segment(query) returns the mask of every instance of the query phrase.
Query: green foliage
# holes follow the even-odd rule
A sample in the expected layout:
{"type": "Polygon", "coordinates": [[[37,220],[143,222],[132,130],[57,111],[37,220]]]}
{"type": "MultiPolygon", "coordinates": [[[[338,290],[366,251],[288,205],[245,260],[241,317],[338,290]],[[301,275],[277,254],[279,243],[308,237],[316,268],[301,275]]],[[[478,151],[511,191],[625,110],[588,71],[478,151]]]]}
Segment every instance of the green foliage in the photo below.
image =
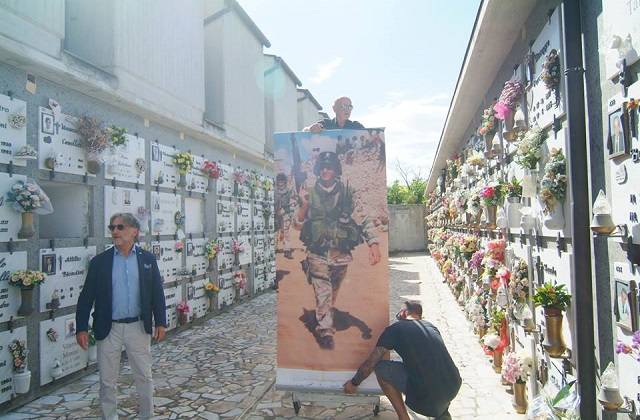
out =
{"type": "Polygon", "coordinates": [[[572,296],[566,292],[564,284],[550,283],[544,283],[543,285],[537,288],[532,299],[536,307],[541,306],[544,308],[550,308],[564,310],[570,305],[572,296]]]}
{"type": "Polygon", "coordinates": [[[398,180],[395,180],[392,185],[387,188],[387,204],[421,204],[425,202],[425,197],[424,192],[427,182],[419,177],[415,177],[407,186],[402,186],[398,180]]]}

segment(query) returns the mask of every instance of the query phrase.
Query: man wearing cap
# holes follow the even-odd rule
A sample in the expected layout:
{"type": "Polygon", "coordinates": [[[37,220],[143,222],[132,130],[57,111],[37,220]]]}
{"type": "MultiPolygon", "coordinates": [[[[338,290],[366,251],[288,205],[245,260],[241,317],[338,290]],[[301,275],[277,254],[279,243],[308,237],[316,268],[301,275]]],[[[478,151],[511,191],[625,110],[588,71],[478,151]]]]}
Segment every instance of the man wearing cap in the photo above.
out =
{"type": "Polygon", "coordinates": [[[318,133],[324,130],[335,129],[364,129],[365,127],[360,123],[356,121],[351,121],[350,118],[353,107],[351,99],[347,97],[339,97],[334,101],[333,110],[336,116],[332,119],[326,118],[319,121],[308,127],[305,127],[303,131],[310,131],[313,133],[318,133]]]}
{"type": "Polygon", "coordinates": [[[316,160],[313,171],[317,179],[313,187],[307,191],[303,185],[299,194],[300,206],[294,217],[294,228],[301,231],[300,238],[306,248],[306,260],[302,262],[308,281],[313,286],[316,299],[316,316],[317,326],[314,334],[321,349],[333,349],[335,329],[333,322],[334,314],[333,308],[342,282],[346,276],[348,265],[353,259],[351,252],[358,245],[366,241],[369,248],[369,263],[375,266],[380,260],[379,239],[372,223],[366,219],[359,224],[351,217],[354,211],[356,199],[354,190],[343,183],[340,179],[343,170],[335,152],[321,152],[316,160]]]}
{"type": "Polygon", "coordinates": [[[290,247],[289,235],[291,223],[291,216],[297,201],[294,192],[287,184],[287,176],[283,173],[278,173],[276,177],[276,186],[274,192],[275,222],[276,224],[275,229],[277,233],[276,237],[281,244],[285,258],[294,259],[290,247]]]}

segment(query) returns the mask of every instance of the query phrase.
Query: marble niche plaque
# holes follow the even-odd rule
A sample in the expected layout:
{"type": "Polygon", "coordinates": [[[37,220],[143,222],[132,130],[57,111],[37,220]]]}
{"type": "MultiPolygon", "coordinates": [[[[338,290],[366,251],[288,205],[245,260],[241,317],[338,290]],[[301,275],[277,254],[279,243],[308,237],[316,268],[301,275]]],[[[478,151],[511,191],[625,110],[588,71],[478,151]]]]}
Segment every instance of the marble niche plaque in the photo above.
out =
{"type": "Polygon", "coordinates": [[[191,274],[195,276],[206,274],[206,271],[208,263],[205,253],[205,246],[206,240],[203,238],[195,238],[190,240],[186,240],[185,248],[186,254],[186,267],[191,270],[191,274]]]}
{"type": "Polygon", "coordinates": [[[105,179],[114,179],[121,181],[136,183],[143,185],[146,183],[146,173],[148,166],[145,156],[145,139],[129,134],[124,134],[128,140],[125,145],[115,146],[106,153],[105,158],[105,179]]]}
{"type": "Polygon", "coordinates": [[[38,132],[39,144],[39,151],[38,155],[39,169],[46,170],[52,170],[47,165],[46,161],[49,158],[55,159],[55,171],[72,174],[95,176],[94,174],[88,173],[87,168],[84,149],[82,148],[80,136],[76,132],[76,118],[71,116],[60,113],[55,114],[52,110],[40,107],[39,110],[39,128],[38,132]]]}
{"type": "Polygon", "coordinates": [[[238,235],[238,240],[241,245],[245,250],[239,254],[240,265],[250,264],[252,260],[252,256],[253,248],[251,239],[248,234],[238,235]]]}
{"type": "Polygon", "coordinates": [[[256,264],[254,266],[253,289],[253,293],[256,293],[265,289],[266,280],[265,269],[265,264],[256,264]]]}
{"type": "Polygon", "coordinates": [[[61,317],[57,317],[53,320],[48,319],[41,321],[39,334],[40,340],[40,386],[52,382],[51,370],[56,361],[62,366],[62,377],[85,368],[88,362],[88,351],[85,351],[77,344],[75,336],[76,332],[75,313],[61,317]],[[55,337],[55,341],[51,340],[55,337]]]}
{"type": "Polygon", "coordinates": [[[235,228],[235,216],[234,212],[237,205],[226,199],[219,199],[217,203],[216,218],[217,227],[216,231],[218,234],[229,233],[233,233],[235,228]]]}
{"type": "Polygon", "coordinates": [[[179,271],[182,267],[183,255],[186,251],[186,245],[182,252],[176,252],[175,247],[176,241],[169,241],[151,242],[151,252],[155,255],[160,273],[165,283],[177,281],[179,276],[179,271]]]}
{"type": "Polygon", "coordinates": [[[205,193],[208,183],[208,178],[202,173],[202,169],[204,165],[205,158],[204,157],[192,155],[193,159],[193,164],[186,178],[187,182],[187,186],[186,189],[194,192],[201,193],[205,193]]]}
{"type": "Polygon", "coordinates": [[[234,263],[234,255],[232,251],[232,237],[227,236],[225,237],[219,237],[218,240],[222,245],[222,249],[216,258],[218,270],[224,270],[232,268],[234,263]]]}
{"type": "Polygon", "coordinates": [[[204,232],[204,199],[185,197],[185,222],[184,229],[185,233],[199,233],[204,232]]]}
{"type": "Polygon", "coordinates": [[[172,193],[156,192],[151,192],[151,233],[154,235],[174,235],[178,228],[175,222],[176,213],[181,212],[182,203],[180,195],[176,195],[172,193]]]}
{"type": "Polygon", "coordinates": [[[173,156],[178,151],[174,148],[157,143],[151,143],[151,161],[149,167],[151,178],[151,184],[170,189],[177,188],[177,184],[179,180],[178,166],[173,164],[173,156]]]}
{"type": "Polygon", "coordinates": [[[233,195],[234,190],[233,171],[233,167],[220,163],[218,165],[220,169],[221,174],[216,183],[217,187],[217,195],[228,198],[230,199],[233,195]]]}
{"type": "Polygon", "coordinates": [[[177,318],[176,305],[182,300],[182,287],[180,284],[179,286],[166,288],[164,289],[167,321],[167,330],[175,328],[177,325],[177,318]]]}
{"type": "MultiPolygon", "coordinates": [[[[9,349],[9,343],[15,339],[20,340],[26,340],[26,327],[15,328],[13,332],[7,331],[0,332],[0,404],[10,400],[13,394],[13,358],[9,349]]],[[[27,362],[28,363],[35,357],[35,353],[31,353],[28,357],[27,362]]],[[[29,348],[29,342],[27,342],[27,348],[29,348]]]]}
{"type": "Polygon", "coordinates": [[[553,123],[554,115],[559,119],[564,113],[564,77],[560,78],[559,95],[559,99],[556,107],[555,93],[547,89],[542,78],[543,66],[546,60],[546,56],[554,49],[558,50],[561,70],[565,69],[563,61],[563,56],[560,52],[562,45],[561,35],[560,31],[561,27],[561,11],[558,6],[550,17],[547,23],[533,44],[531,48],[534,55],[534,76],[533,85],[527,93],[528,116],[529,126],[536,125],[544,128],[553,123]]]}
{"type": "Polygon", "coordinates": [[[259,264],[260,263],[264,263],[266,259],[265,256],[266,239],[265,235],[255,235],[253,238],[253,257],[255,262],[259,264]]]}
{"type": "Polygon", "coordinates": [[[218,296],[218,310],[224,306],[222,305],[227,306],[233,304],[235,297],[235,289],[232,278],[233,272],[225,273],[219,276],[219,286],[220,290],[218,296]]]}
{"type": "Polygon", "coordinates": [[[276,265],[275,260],[271,260],[273,261],[270,261],[267,267],[268,267],[268,271],[266,274],[266,283],[267,281],[266,287],[270,287],[274,285],[276,280],[276,265]]]}
{"type": "MultiPolygon", "coordinates": [[[[145,191],[128,188],[106,186],[104,189],[104,215],[105,237],[111,237],[111,233],[108,229],[109,222],[112,215],[116,213],[131,213],[138,217],[140,207],[146,208],[145,197],[145,191]]],[[[149,221],[141,222],[140,234],[146,234],[149,230],[149,221]]]]}
{"type": "Polygon", "coordinates": [[[47,249],[40,249],[39,256],[40,270],[47,274],[47,279],[40,287],[40,299],[39,310],[43,312],[52,308],[46,306],[51,303],[54,292],[58,294],[60,308],[72,306],[76,305],[79,294],[84,284],[88,270],[90,260],[95,256],[97,251],[95,246],[88,247],[78,247],[47,249]]]}
{"type": "Polygon", "coordinates": [[[28,177],[21,175],[15,175],[11,176],[6,173],[0,173],[0,191],[3,191],[3,195],[0,198],[0,242],[8,242],[11,238],[15,241],[20,240],[20,241],[27,240],[18,238],[18,232],[20,231],[22,224],[21,213],[15,210],[12,205],[8,200],[7,192],[11,189],[13,185],[20,181],[26,182],[28,177]]]}
{"type": "Polygon", "coordinates": [[[6,322],[13,316],[14,318],[18,316],[17,313],[21,303],[21,295],[20,288],[9,285],[9,277],[11,273],[26,268],[27,264],[27,252],[21,251],[12,253],[4,252],[0,253],[0,322],[6,322]]]}
{"type": "Polygon", "coordinates": [[[26,158],[15,156],[15,153],[22,147],[26,145],[26,130],[27,124],[20,126],[20,122],[16,121],[16,118],[26,117],[27,106],[26,102],[15,98],[0,94],[0,163],[8,164],[12,160],[14,165],[22,166],[26,166],[26,158]]]}
{"type": "Polygon", "coordinates": [[[188,314],[191,320],[193,317],[198,318],[206,315],[208,307],[208,299],[205,294],[204,285],[207,280],[201,279],[188,284],[186,284],[187,302],[192,311],[188,314]]]}
{"type": "Polygon", "coordinates": [[[252,217],[252,213],[251,204],[246,202],[237,202],[236,205],[236,213],[237,217],[236,224],[237,233],[242,234],[246,234],[251,231],[252,217]]]}

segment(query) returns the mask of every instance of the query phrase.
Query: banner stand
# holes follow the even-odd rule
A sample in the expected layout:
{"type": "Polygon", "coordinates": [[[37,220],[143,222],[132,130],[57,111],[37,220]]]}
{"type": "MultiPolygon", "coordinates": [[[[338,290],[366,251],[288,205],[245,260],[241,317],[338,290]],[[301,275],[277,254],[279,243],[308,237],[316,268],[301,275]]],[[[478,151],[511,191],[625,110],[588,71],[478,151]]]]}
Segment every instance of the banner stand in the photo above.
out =
{"type": "Polygon", "coordinates": [[[318,393],[300,392],[294,391],[292,394],[292,398],[295,414],[298,415],[301,407],[300,401],[302,400],[306,402],[322,402],[351,404],[355,405],[374,404],[373,412],[374,416],[378,416],[380,409],[380,395],[374,395],[358,394],[352,395],[340,394],[318,393]]]}

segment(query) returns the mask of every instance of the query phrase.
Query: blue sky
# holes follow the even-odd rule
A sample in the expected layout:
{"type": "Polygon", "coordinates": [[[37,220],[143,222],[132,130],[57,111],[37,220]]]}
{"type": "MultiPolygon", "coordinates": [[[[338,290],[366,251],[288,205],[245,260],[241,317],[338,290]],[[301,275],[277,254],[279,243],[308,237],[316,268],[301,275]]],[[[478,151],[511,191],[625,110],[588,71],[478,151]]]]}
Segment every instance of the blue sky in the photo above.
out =
{"type": "Polygon", "coordinates": [[[401,177],[395,169],[397,164],[426,180],[428,176],[474,23],[480,0],[439,1],[428,0],[237,0],[273,45],[264,52],[282,57],[303,84],[303,88],[309,89],[328,114],[333,117],[331,106],[337,96],[349,96],[355,106],[351,117],[369,127],[386,127],[387,174],[388,184],[401,177]]]}

